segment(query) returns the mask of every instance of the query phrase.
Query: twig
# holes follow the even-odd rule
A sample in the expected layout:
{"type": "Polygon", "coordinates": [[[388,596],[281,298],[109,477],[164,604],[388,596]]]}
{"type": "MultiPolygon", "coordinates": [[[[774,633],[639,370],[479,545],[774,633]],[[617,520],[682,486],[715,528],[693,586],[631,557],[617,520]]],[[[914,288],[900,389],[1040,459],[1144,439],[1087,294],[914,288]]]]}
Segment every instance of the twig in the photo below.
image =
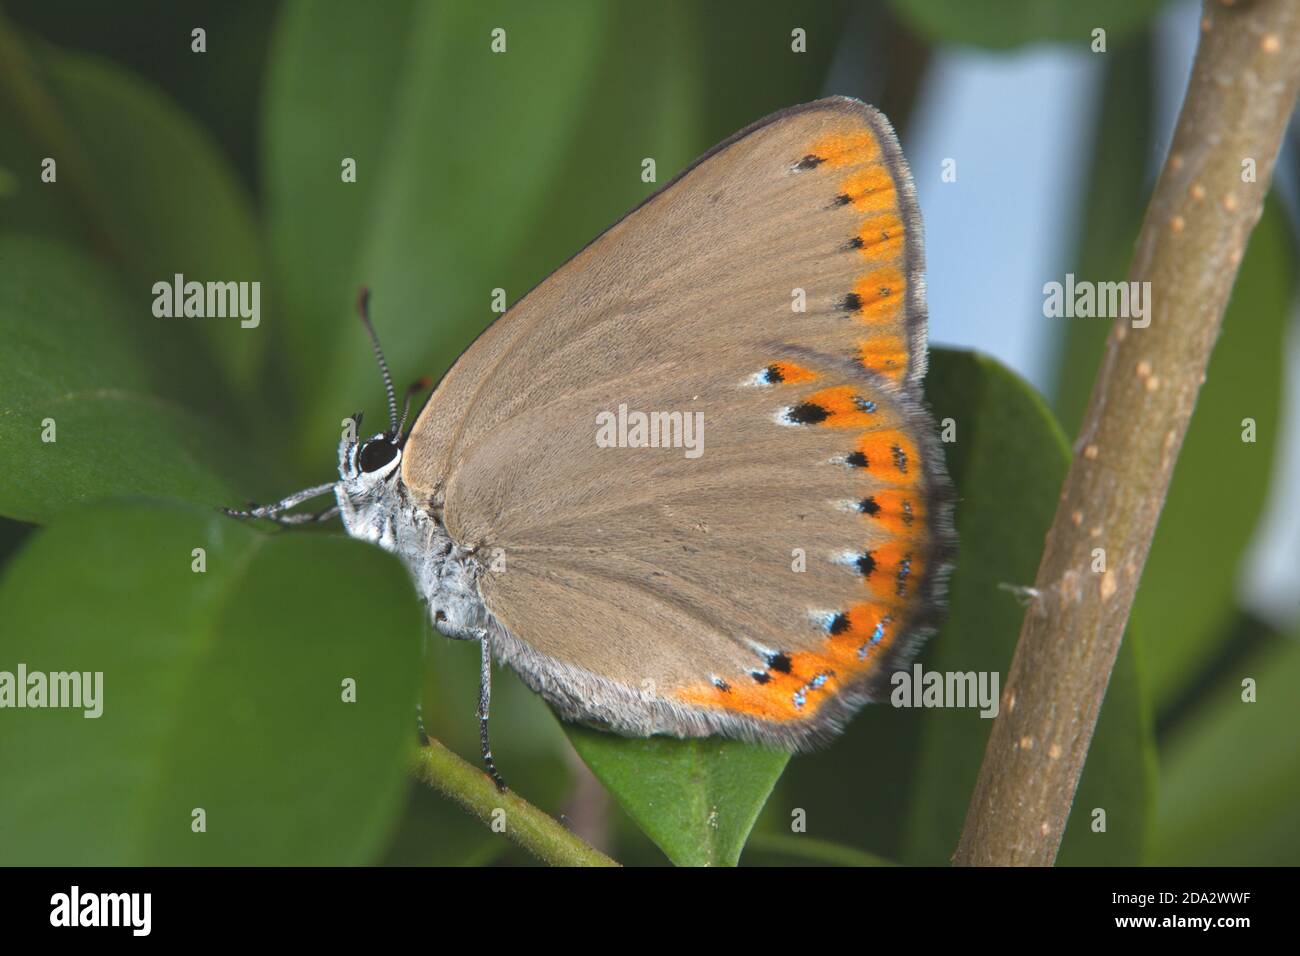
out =
{"type": "Polygon", "coordinates": [[[1056,855],[1159,515],[1249,235],[1260,215],[1279,147],[1300,83],[1300,4],[1293,0],[1205,0],[1199,47],[1172,146],[1146,214],[1128,279],[1151,284],[1149,327],[1129,327],[1130,319],[1120,318],[1112,328],[1034,586],[1039,593],[1029,607],[954,861],[958,865],[1051,865],[1056,855]]]}
{"type": "Polygon", "coordinates": [[[589,845],[562,826],[550,816],[511,791],[501,794],[485,773],[458,756],[436,740],[430,740],[428,745],[418,750],[413,767],[414,775],[456,802],[494,830],[499,827],[504,836],[546,863],[563,866],[618,866],[617,862],[589,845]]]}

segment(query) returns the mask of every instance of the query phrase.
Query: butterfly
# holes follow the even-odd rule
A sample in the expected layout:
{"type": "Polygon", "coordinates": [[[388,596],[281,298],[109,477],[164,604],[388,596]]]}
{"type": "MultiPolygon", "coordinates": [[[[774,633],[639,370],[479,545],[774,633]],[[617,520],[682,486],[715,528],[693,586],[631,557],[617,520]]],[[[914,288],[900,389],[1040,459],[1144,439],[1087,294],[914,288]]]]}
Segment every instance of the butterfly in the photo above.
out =
{"type": "Polygon", "coordinates": [[[888,119],[860,101],[836,96],[768,115],[715,147],[592,242],[491,324],[450,368],[406,431],[412,389],[402,412],[363,298],[361,312],[385,382],[391,426],[363,440],[346,433],[339,447],[339,479],[235,515],[294,524],[339,516],[349,533],[401,556],[440,633],[481,644],[479,717],[484,765],[501,788],[487,733],[492,659],[508,665],[563,718],[630,736],[727,736],[793,751],[827,741],[906,664],[941,617],[946,578],[955,552],[951,487],[922,393],[927,335],[922,234],[912,178],[888,119]],[[325,493],[337,504],[315,515],[288,510],[325,493]]]}

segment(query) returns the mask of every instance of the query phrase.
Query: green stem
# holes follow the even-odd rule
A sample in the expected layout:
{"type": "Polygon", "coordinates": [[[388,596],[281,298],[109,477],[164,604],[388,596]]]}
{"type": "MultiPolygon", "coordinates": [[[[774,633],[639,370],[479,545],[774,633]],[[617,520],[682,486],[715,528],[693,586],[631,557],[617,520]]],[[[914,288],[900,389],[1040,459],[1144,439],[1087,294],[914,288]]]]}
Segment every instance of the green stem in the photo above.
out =
{"type": "Polygon", "coordinates": [[[435,739],[417,751],[411,771],[416,777],[456,802],[492,829],[550,865],[565,866],[619,866],[617,862],[589,845],[565,828],[553,818],[512,791],[501,793],[483,771],[461,758],[435,739]]]}

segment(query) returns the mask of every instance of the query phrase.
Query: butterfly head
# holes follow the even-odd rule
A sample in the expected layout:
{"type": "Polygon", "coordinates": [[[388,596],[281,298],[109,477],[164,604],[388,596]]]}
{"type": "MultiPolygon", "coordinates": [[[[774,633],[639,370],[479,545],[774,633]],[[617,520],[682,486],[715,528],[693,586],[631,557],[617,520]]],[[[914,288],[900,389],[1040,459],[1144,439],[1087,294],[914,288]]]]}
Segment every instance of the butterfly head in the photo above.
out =
{"type": "Polygon", "coordinates": [[[365,439],[354,438],[361,433],[362,412],[352,415],[353,427],[346,431],[339,446],[339,470],[344,492],[353,497],[365,497],[377,493],[399,474],[405,435],[404,430],[413,396],[428,387],[428,381],[421,379],[408,388],[400,417],[390,371],[368,313],[369,291],[363,288],[358,299],[358,312],[371,343],[385,389],[390,421],[389,429],[365,439]]]}
{"type": "Polygon", "coordinates": [[[339,474],[346,491],[362,495],[376,491],[399,474],[402,456],[401,436],[389,431],[377,433],[368,437],[353,437],[360,434],[361,412],[351,416],[354,426],[345,433],[339,445],[339,474]]]}
{"type": "Polygon", "coordinates": [[[402,452],[400,440],[390,431],[363,437],[360,431],[361,413],[352,416],[353,428],[346,430],[339,446],[339,480],[335,486],[335,492],[340,508],[340,516],[349,534],[385,546],[384,535],[392,529],[393,518],[407,499],[401,488],[401,472],[402,452]]]}

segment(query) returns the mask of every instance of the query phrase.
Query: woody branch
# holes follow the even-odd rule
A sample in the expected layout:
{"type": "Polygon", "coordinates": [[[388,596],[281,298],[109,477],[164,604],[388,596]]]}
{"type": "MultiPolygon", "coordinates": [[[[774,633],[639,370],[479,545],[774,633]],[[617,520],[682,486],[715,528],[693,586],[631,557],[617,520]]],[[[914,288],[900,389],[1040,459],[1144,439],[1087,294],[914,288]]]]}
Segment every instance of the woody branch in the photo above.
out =
{"type": "Polygon", "coordinates": [[[1035,582],[1037,594],[1027,612],[954,861],[958,865],[1050,865],[1054,862],[1163,503],[1250,233],[1259,218],[1277,154],[1300,85],[1300,4],[1292,0],[1205,0],[1199,46],[1172,145],[1146,213],[1129,274],[1130,280],[1151,283],[1150,326],[1138,329],[1120,317],[1111,331],[1035,582]],[[1105,572],[1092,571],[1097,548],[1104,549],[1105,572]]]}

